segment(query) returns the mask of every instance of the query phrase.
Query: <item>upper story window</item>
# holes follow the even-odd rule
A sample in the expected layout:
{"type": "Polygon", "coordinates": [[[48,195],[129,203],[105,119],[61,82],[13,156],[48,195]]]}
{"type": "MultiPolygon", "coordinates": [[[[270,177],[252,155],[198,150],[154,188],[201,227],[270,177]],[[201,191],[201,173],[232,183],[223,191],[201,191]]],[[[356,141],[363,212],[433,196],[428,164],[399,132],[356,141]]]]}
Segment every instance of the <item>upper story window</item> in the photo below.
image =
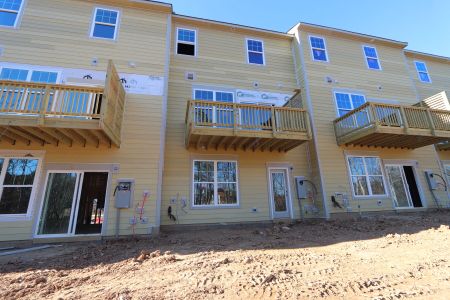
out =
{"type": "Polygon", "coordinates": [[[384,179],[381,164],[379,157],[361,156],[348,156],[347,160],[349,168],[352,186],[353,193],[355,197],[362,196],[385,196],[386,194],[384,179]]]}
{"type": "Polygon", "coordinates": [[[328,57],[326,47],[325,39],[320,37],[310,36],[309,39],[310,39],[310,43],[313,61],[321,61],[328,62],[328,57]]]}
{"type": "Polygon", "coordinates": [[[196,31],[194,30],[179,28],[177,28],[177,34],[176,53],[178,54],[192,56],[196,56],[196,44],[197,38],[196,31]]]}
{"type": "MultiPolygon", "coordinates": [[[[335,98],[338,115],[340,117],[357,108],[366,103],[366,100],[364,95],[349,93],[339,92],[335,92],[335,98]]],[[[354,114],[349,118],[343,119],[343,124],[348,127],[354,127],[363,126],[369,123],[369,118],[367,110],[364,109],[354,114]]]]}
{"type": "Polygon", "coordinates": [[[119,11],[100,8],[96,8],[94,14],[93,22],[91,32],[91,37],[105,39],[116,40],[117,36],[120,12],[119,11]]]}
{"type": "Polygon", "coordinates": [[[3,80],[26,81],[27,81],[29,71],[24,69],[3,68],[2,68],[1,72],[0,73],[0,79],[3,80]]]}
{"type": "Polygon", "coordinates": [[[262,41],[250,39],[246,39],[247,45],[247,51],[248,63],[251,64],[265,65],[264,50],[264,46],[262,41]]]}
{"type": "Polygon", "coordinates": [[[6,68],[1,68],[0,76],[0,80],[26,81],[41,83],[47,83],[54,84],[58,82],[58,72],[47,71],[16,68],[8,68],[4,67],[6,68]]]}
{"type": "Polygon", "coordinates": [[[375,47],[367,46],[363,46],[363,50],[366,60],[367,65],[369,69],[377,70],[381,70],[381,66],[379,60],[376,49],[375,47]]]}
{"type": "Polygon", "coordinates": [[[415,66],[418,74],[418,78],[419,78],[421,82],[430,83],[431,83],[431,79],[428,72],[426,64],[423,62],[415,61],[415,66]]]}
{"type": "Polygon", "coordinates": [[[12,27],[16,27],[18,23],[19,16],[22,9],[23,4],[23,0],[0,0],[0,26],[12,27]]]}
{"type": "Polygon", "coordinates": [[[338,114],[339,117],[344,115],[353,110],[366,103],[366,100],[364,95],[349,93],[339,92],[335,92],[335,97],[338,114]]]}

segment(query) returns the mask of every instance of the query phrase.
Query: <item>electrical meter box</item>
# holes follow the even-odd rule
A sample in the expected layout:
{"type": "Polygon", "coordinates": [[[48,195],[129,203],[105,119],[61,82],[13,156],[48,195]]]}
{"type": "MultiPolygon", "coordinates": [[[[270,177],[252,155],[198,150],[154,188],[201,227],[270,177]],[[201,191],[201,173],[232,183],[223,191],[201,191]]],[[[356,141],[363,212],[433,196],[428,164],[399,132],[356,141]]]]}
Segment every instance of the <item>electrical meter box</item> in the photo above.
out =
{"type": "Polygon", "coordinates": [[[297,198],[300,199],[306,199],[307,197],[307,195],[305,183],[305,177],[303,176],[299,176],[295,177],[295,180],[297,192],[297,198]]]}
{"type": "Polygon", "coordinates": [[[115,207],[118,208],[130,208],[132,205],[134,190],[134,179],[118,179],[117,181],[117,185],[114,191],[115,203],[115,207]]]}
{"type": "Polygon", "coordinates": [[[436,180],[434,175],[431,170],[427,170],[426,172],[425,170],[425,174],[430,190],[436,190],[438,188],[436,180]]]}

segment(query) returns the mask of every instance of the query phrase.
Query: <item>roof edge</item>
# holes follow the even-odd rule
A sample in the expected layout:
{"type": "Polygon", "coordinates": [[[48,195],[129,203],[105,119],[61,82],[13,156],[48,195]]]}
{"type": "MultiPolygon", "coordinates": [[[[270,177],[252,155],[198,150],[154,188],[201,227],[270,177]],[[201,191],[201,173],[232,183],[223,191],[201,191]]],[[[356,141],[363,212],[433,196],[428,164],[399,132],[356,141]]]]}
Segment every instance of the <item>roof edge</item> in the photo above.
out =
{"type": "Polygon", "coordinates": [[[442,56],[428,53],[412,50],[406,49],[404,50],[405,54],[410,54],[415,55],[428,57],[440,60],[444,60],[445,61],[450,62],[450,57],[442,56]]]}
{"type": "Polygon", "coordinates": [[[167,7],[173,9],[173,5],[170,3],[163,2],[159,1],[149,0],[127,0],[130,2],[134,2],[146,4],[152,4],[167,7]]]}
{"type": "Polygon", "coordinates": [[[288,33],[273,30],[255,27],[251,26],[243,25],[232,23],[220,21],[196,17],[179,14],[178,14],[174,12],[173,15],[176,19],[177,18],[194,21],[202,22],[219,25],[238,28],[246,30],[254,31],[276,35],[284,37],[288,37],[292,39],[293,35],[288,33]]]}
{"type": "Polygon", "coordinates": [[[323,30],[327,30],[358,37],[363,38],[380,41],[381,42],[398,45],[404,48],[408,45],[408,43],[391,39],[360,33],[342,29],[331,27],[315,24],[304,22],[299,22],[291,28],[290,27],[289,32],[295,28],[299,28],[301,29],[302,27],[319,29],[323,30]]]}

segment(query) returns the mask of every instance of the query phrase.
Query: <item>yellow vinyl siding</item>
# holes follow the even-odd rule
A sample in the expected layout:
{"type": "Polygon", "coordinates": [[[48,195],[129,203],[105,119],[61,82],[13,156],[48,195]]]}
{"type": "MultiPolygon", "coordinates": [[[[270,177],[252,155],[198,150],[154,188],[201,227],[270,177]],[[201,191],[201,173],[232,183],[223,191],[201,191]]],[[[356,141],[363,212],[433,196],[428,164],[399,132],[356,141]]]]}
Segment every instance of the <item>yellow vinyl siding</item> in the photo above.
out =
{"type": "Polygon", "coordinates": [[[446,61],[432,58],[428,58],[425,56],[419,55],[409,52],[405,52],[405,54],[411,74],[414,83],[421,100],[427,98],[436,94],[443,91],[446,91],[447,95],[450,95],[450,58],[446,61]],[[421,82],[418,76],[415,64],[415,61],[425,62],[428,72],[431,79],[431,83],[421,82]]]}
{"type": "MultiPolygon", "coordinates": [[[[175,20],[172,35],[175,39],[177,27],[197,29],[197,57],[191,57],[174,54],[174,48],[172,53],[169,86],[168,117],[166,136],[165,168],[163,182],[163,200],[161,212],[162,225],[235,222],[264,221],[270,220],[270,213],[267,176],[267,163],[279,163],[288,162],[293,168],[290,180],[294,215],[299,218],[299,208],[292,176],[308,176],[308,166],[306,156],[306,145],[302,145],[285,154],[255,151],[214,150],[186,150],[184,142],[186,105],[188,99],[192,98],[193,86],[254,90],[253,83],[258,82],[260,91],[264,91],[293,94],[293,90],[297,88],[294,71],[290,38],[277,38],[263,34],[224,30],[215,26],[205,26],[200,23],[175,20]],[[239,208],[223,208],[191,209],[192,175],[192,158],[233,159],[238,160],[238,165],[240,204],[239,208]],[[246,37],[262,40],[264,44],[266,66],[247,65],[246,37]],[[187,201],[186,213],[181,210],[181,206],[171,205],[170,198],[177,197],[186,197],[187,201]],[[177,214],[178,222],[169,221],[167,210],[170,205],[173,209],[173,214],[177,214]],[[196,73],[196,81],[184,80],[187,71],[196,73]],[[258,212],[252,212],[252,208],[257,208],[258,212]]],[[[172,40],[173,48],[176,40],[172,40]]]]}
{"type": "MultiPolygon", "coordinates": [[[[113,59],[119,72],[144,75],[164,76],[165,64],[167,22],[169,14],[152,11],[141,7],[135,8],[135,4],[121,6],[122,1],[106,1],[98,2],[92,1],[56,0],[28,0],[19,29],[15,30],[0,28],[4,53],[2,61],[26,64],[105,71],[108,59],[113,59]],[[117,41],[105,41],[88,38],[94,6],[105,6],[119,9],[122,13],[117,41]],[[98,58],[98,66],[90,66],[93,58],[98,58]],[[129,61],[136,64],[135,68],[129,67],[129,61]]],[[[108,210],[106,235],[115,235],[116,212],[114,208],[113,193],[118,178],[135,178],[134,206],[143,199],[143,190],[149,190],[151,194],[145,206],[144,216],[149,218],[149,224],[136,224],[136,234],[149,234],[148,228],[156,223],[156,203],[160,154],[160,135],[162,123],[162,110],[163,96],[127,94],[126,99],[122,135],[122,143],[120,148],[102,146],[98,148],[89,145],[85,148],[78,146],[69,147],[64,145],[42,147],[33,142],[30,146],[20,143],[12,145],[5,141],[0,143],[0,149],[23,150],[45,150],[44,167],[50,163],[70,164],[75,166],[82,163],[97,164],[119,164],[121,169],[112,178],[109,188],[110,199],[107,199],[108,210]]],[[[32,238],[32,229],[42,199],[36,199],[33,220],[24,222],[0,222],[0,240],[23,240],[32,238]]],[[[135,212],[134,208],[121,210],[120,235],[128,235],[133,232],[128,220],[135,212]]],[[[41,179],[47,175],[42,172],[41,179]]],[[[38,191],[42,190],[43,186],[39,186],[38,191]]]]}
{"type": "Polygon", "coordinates": [[[414,150],[401,150],[361,147],[338,147],[337,145],[332,121],[337,118],[337,113],[333,91],[339,90],[363,93],[367,101],[379,99],[397,101],[401,104],[414,104],[418,102],[413,85],[404,60],[402,50],[396,47],[390,47],[386,45],[373,44],[377,49],[379,60],[383,71],[368,70],[365,62],[362,47],[365,42],[352,39],[339,38],[329,35],[321,34],[326,40],[329,63],[312,62],[307,32],[301,32],[301,42],[303,49],[305,64],[314,113],[314,117],[318,147],[318,155],[321,162],[321,167],[320,171],[326,184],[325,188],[327,195],[326,202],[330,208],[330,213],[338,213],[346,211],[332,206],[330,198],[336,193],[345,193],[349,196],[351,209],[356,212],[359,204],[362,211],[369,211],[392,210],[392,201],[391,197],[383,200],[382,206],[378,206],[377,198],[367,199],[359,201],[353,199],[344,152],[346,150],[356,150],[363,155],[376,155],[383,159],[413,160],[418,162],[417,172],[425,195],[428,206],[433,207],[434,203],[425,181],[423,170],[431,169],[435,172],[439,172],[439,166],[432,146],[425,147],[414,150]],[[327,75],[336,81],[330,84],[325,81],[327,75]]]}

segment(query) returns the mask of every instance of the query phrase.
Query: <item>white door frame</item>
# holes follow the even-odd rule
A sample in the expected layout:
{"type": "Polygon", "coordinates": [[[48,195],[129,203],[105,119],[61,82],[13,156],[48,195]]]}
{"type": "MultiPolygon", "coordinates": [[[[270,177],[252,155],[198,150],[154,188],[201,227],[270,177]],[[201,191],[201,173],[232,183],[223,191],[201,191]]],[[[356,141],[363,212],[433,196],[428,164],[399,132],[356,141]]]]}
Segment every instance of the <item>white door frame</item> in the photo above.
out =
{"type": "Polygon", "coordinates": [[[108,204],[111,173],[109,170],[89,170],[57,169],[47,169],[44,183],[42,187],[41,194],[41,199],[37,217],[36,216],[35,227],[33,234],[33,238],[57,238],[64,237],[87,236],[99,236],[104,234],[105,230],[106,217],[108,204]],[[72,199],[72,203],[71,214],[69,222],[69,227],[68,233],[64,234],[38,234],[39,227],[39,223],[41,218],[42,210],[44,205],[46,189],[47,189],[48,179],[50,173],[75,173],[79,174],[79,178],[77,180],[73,198],[72,199]],[[73,218],[77,217],[79,209],[79,204],[81,195],[84,176],[85,173],[108,173],[105,198],[105,204],[103,218],[102,228],[101,233],[91,234],[76,234],[76,223],[73,222],[73,218]]]}
{"type": "MultiPolygon", "coordinates": [[[[418,163],[417,161],[405,160],[385,159],[387,160],[383,160],[383,164],[386,171],[386,165],[393,165],[408,166],[412,167],[416,183],[419,193],[420,201],[421,199],[422,208],[428,208],[428,204],[426,199],[420,178],[418,175],[417,169],[418,163]]],[[[389,179],[387,177],[388,181],[389,186],[390,184],[389,179]]],[[[400,209],[402,208],[398,208],[394,206],[395,209],[400,209]]],[[[415,208],[414,206],[410,208],[415,208]]],[[[393,197],[393,195],[390,196],[393,197]]],[[[390,193],[390,188],[389,191],[390,193]]]]}
{"type": "Polygon", "coordinates": [[[405,165],[397,164],[385,164],[385,170],[387,177],[391,190],[390,190],[392,197],[392,199],[395,209],[407,209],[414,208],[408,182],[407,182],[403,167],[405,165]],[[407,197],[408,205],[409,203],[408,207],[402,207],[398,206],[398,202],[394,193],[392,183],[390,182],[390,178],[389,173],[387,169],[389,167],[395,167],[399,169],[403,184],[403,186],[405,193],[407,197]]]}
{"type": "Polygon", "coordinates": [[[289,167],[284,167],[282,166],[278,167],[274,166],[272,167],[268,167],[267,170],[267,180],[268,184],[269,198],[270,216],[272,220],[277,219],[278,219],[275,215],[274,211],[273,194],[272,179],[272,175],[271,177],[272,171],[280,170],[284,171],[286,179],[287,190],[286,205],[288,211],[287,212],[288,218],[289,216],[292,220],[294,218],[293,213],[293,209],[291,193],[290,176],[289,167]]]}

